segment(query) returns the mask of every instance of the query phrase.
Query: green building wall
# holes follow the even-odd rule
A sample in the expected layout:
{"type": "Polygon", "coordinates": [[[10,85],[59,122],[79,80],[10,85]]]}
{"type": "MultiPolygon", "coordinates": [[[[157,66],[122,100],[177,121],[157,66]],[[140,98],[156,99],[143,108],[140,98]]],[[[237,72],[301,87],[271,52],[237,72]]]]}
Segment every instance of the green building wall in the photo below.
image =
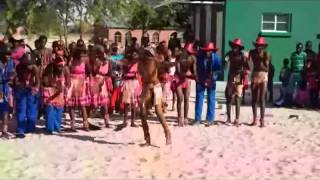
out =
{"type": "MultiPolygon", "coordinates": [[[[238,37],[243,40],[246,50],[253,49],[253,43],[261,30],[261,19],[263,13],[287,13],[292,15],[291,22],[291,32],[288,36],[274,35],[263,35],[268,43],[269,44],[268,49],[272,56],[272,61],[275,67],[276,73],[275,71],[274,81],[278,81],[279,73],[282,66],[282,62],[284,58],[289,58],[291,53],[295,50],[296,43],[301,42],[305,43],[308,39],[313,42],[313,50],[318,52],[318,47],[319,39],[317,39],[318,34],[320,34],[320,0],[226,0],[225,8],[224,47],[223,51],[226,52],[230,50],[228,41],[238,37]]],[[[225,71],[225,78],[227,74],[225,71]]]]}

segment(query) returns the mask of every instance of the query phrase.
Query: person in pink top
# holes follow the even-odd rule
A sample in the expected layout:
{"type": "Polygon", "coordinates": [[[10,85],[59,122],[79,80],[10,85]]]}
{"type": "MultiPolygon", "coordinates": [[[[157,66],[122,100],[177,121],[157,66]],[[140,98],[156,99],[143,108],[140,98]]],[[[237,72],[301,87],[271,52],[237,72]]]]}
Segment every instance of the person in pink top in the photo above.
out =
{"type": "Polygon", "coordinates": [[[84,130],[88,131],[89,130],[89,126],[87,112],[86,108],[89,104],[89,98],[86,73],[88,66],[88,60],[87,51],[83,41],[81,39],[77,44],[72,60],[69,67],[70,69],[70,74],[71,84],[69,89],[68,87],[66,98],[66,104],[69,109],[71,122],[71,130],[75,132],[75,116],[74,111],[76,108],[80,108],[82,113],[83,119],[83,126],[84,130]]]}
{"type": "Polygon", "coordinates": [[[189,106],[190,88],[190,84],[192,79],[195,79],[196,65],[196,57],[197,51],[195,51],[192,43],[188,43],[184,48],[179,56],[176,60],[176,69],[175,78],[176,82],[175,86],[177,95],[177,101],[178,121],[178,125],[181,127],[188,125],[189,121],[188,118],[189,106]],[[184,108],[182,112],[182,104],[184,108]]]}
{"type": "MultiPolygon", "coordinates": [[[[109,118],[108,107],[110,99],[109,86],[111,85],[108,82],[111,76],[111,71],[109,71],[111,65],[104,55],[104,49],[101,45],[97,45],[93,47],[93,53],[91,54],[90,63],[90,73],[91,71],[90,78],[90,105],[91,109],[89,112],[95,108],[99,107],[103,107],[105,127],[109,128],[109,118]]],[[[89,114],[88,112],[89,116],[90,118],[90,112],[89,114]]]]}
{"type": "Polygon", "coordinates": [[[123,126],[126,127],[127,125],[127,118],[128,110],[131,109],[131,127],[136,127],[135,122],[136,110],[138,106],[139,102],[139,98],[141,93],[141,87],[137,78],[138,74],[138,55],[136,51],[132,50],[131,52],[127,52],[126,57],[121,63],[123,66],[123,72],[124,72],[121,85],[122,98],[122,102],[125,106],[124,111],[124,119],[123,126]]]}

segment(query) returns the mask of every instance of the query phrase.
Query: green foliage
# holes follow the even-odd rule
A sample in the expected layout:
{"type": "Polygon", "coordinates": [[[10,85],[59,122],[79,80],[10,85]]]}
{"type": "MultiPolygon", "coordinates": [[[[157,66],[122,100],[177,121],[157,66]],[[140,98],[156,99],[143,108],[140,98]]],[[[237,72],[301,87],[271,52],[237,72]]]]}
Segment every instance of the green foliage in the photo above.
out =
{"type": "Polygon", "coordinates": [[[31,33],[36,34],[44,34],[48,35],[51,33],[58,33],[60,30],[60,26],[58,18],[54,9],[50,9],[46,7],[41,7],[43,8],[38,8],[33,11],[32,19],[29,25],[29,29],[31,33]]]}
{"type": "Polygon", "coordinates": [[[136,2],[135,6],[130,6],[133,10],[130,16],[130,20],[128,23],[130,27],[137,28],[135,27],[142,28],[153,28],[174,27],[181,27],[185,25],[188,21],[188,9],[184,5],[180,4],[178,0],[157,0],[159,1],[151,0],[141,0],[136,2]]]}
{"type": "Polygon", "coordinates": [[[132,28],[140,28],[144,29],[150,27],[151,23],[152,25],[152,20],[153,20],[157,17],[157,13],[156,12],[152,7],[147,4],[142,3],[144,4],[140,4],[135,7],[131,18],[129,23],[132,28]]]}
{"type": "Polygon", "coordinates": [[[5,9],[4,13],[0,13],[0,16],[6,23],[8,30],[13,29],[18,26],[25,26],[29,32],[34,33],[47,34],[67,31],[69,25],[74,24],[79,27],[82,23],[82,32],[87,31],[87,24],[93,24],[98,22],[101,24],[107,24],[110,26],[122,26],[134,28],[143,28],[141,29],[168,27],[182,27],[187,21],[188,9],[181,4],[177,3],[180,0],[5,0],[5,9]]]}

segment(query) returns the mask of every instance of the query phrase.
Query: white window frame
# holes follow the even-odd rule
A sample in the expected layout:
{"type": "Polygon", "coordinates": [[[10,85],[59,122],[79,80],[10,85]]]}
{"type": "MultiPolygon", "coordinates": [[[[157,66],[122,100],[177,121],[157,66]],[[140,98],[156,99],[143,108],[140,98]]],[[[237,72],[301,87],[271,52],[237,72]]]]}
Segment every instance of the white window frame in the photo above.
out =
{"type": "Polygon", "coordinates": [[[291,28],[291,14],[279,13],[263,13],[261,17],[261,32],[274,33],[289,33],[291,28]],[[264,23],[273,23],[274,25],[274,29],[272,30],[264,30],[263,27],[264,23]],[[277,24],[288,24],[288,30],[286,31],[277,30],[277,24]],[[263,20],[264,16],[265,15],[273,15],[274,17],[274,21],[265,21],[263,20]],[[278,21],[278,16],[282,16],[280,15],[284,15],[288,16],[288,22],[280,21],[278,21]]]}

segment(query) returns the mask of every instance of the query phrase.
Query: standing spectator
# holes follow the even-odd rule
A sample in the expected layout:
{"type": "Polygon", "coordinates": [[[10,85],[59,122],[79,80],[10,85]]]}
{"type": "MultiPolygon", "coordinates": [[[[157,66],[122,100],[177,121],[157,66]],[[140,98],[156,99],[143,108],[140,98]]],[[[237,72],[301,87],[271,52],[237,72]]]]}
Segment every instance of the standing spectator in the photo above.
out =
{"type": "Polygon", "coordinates": [[[311,41],[307,41],[306,43],[306,47],[305,52],[307,56],[305,71],[306,73],[306,78],[308,85],[310,101],[310,105],[313,107],[316,107],[318,99],[317,82],[317,55],[312,49],[312,43],[311,41]]]}
{"type": "Polygon", "coordinates": [[[194,36],[194,32],[192,30],[191,24],[187,24],[186,27],[186,29],[183,35],[184,40],[185,44],[190,43],[194,43],[195,38],[194,36]]]}
{"type": "Polygon", "coordinates": [[[149,36],[146,30],[145,32],[144,30],[143,35],[141,39],[141,47],[145,48],[146,47],[149,45],[150,41],[149,36]]]}
{"type": "Polygon", "coordinates": [[[288,84],[290,76],[289,59],[287,58],[286,57],[283,61],[283,66],[280,72],[279,79],[279,80],[282,84],[281,83],[280,93],[280,97],[275,104],[277,106],[282,106],[286,101],[286,91],[288,84]]]}
{"type": "Polygon", "coordinates": [[[296,84],[300,82],[302,79],[302,73],[304,69],[306,61],[307,56],[305,52],[303,52],[303,45],[302,43],[298,43],[296,46],[296,51],[291,54],[291,59],[290,57],[291,63],[291,73],[287,89],[288,97],[288,102],[286,102],[288,106],[291,106],[292,104],[294,90],[296,89],[296,84]]]}
{"type": "MultiPolygon", "coordinates": [[[[319,93],[318,99],[320,95],[320,44],[319,42],[318,48],[317,63],[317,81],[318,79],[317,87],[318,95],[319,93]]],[[[318,108],[320,105],[320,103],[318,103],[318,108]]]]}
{"type": "Polygon", "coordinates": [[[180,50],[181,48],[181,43],[179,38],[177,38],[177,32],[175,32],[171,34],[168,46],[169,50],[173,53],[175,52],[175,48],[178,47],[180,50]]]}
{"type": "MultiPolygon", "coordinates": [[[[272,62],[270,62],[268,73],[268,81],[267,85],[269,97],[268,101],[269,103],[273,103],[273,80],[275,71],[274,64],[273,66],[272,62]]],[[[268,96],[265,97],[268,98],[268,96]]]]}

